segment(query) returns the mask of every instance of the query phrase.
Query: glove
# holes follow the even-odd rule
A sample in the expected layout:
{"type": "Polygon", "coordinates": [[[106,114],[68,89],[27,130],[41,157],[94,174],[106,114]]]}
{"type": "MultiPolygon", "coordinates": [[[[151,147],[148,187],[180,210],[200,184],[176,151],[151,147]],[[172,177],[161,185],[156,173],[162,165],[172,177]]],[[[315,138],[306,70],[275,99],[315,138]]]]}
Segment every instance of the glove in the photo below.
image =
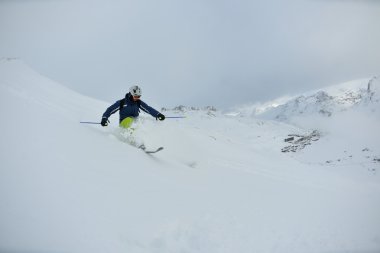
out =
{"type": "Polygon", "coordinates": [[[102,118],[101,123],[102,126],[105,127],[103,126],[108,126],[108,122],[109,122],[107,118],[102,118]]]}
{"type": "Polygon", "coordinates": [[[157,119],[161,121],[162,121],[166,118],[165,117],[163,114],[159,113],[156,118],[157,121],[157,119]]]}

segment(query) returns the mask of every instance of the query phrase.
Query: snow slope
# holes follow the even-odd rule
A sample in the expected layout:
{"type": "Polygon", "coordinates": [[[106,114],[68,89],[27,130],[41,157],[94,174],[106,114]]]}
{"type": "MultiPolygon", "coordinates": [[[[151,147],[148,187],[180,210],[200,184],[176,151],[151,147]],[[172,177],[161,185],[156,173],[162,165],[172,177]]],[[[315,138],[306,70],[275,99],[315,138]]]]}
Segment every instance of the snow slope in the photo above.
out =
{"type": "MultiPolygon", "coordinates": [[[[326,166],[318,161],[308,161],[309,151],[331,150],[329,141],[336,143],[336,133],[328,133],[314,144],[295,154],[281,153],[287,134],[304,134],[311,129],[276,121],[224,115],[218,111],[206,110],[164,111],[166,115],[187,115],[186,119],[168,119],[159,123],[148,115],[142,115],[135,132],[136,137],[150,147],[165,146],[164,150],[154,155],[148,155],[125,142],[125,134],[118,129],[116,115],[109,127],[78,124],[83,120],[97,121],[109,104],[80,95],[38,74],[19,60],[0,59],[0,84],[2,124],[0,130],[1,145],[0,190],[0,252],[216,252],[380,252],[380,196],[379,163],[365,161],[339,166],[333,163],[326,166]]],[[[379,154],[378,146],[374,144],[365,151],[356,151],[379,154]]],[[[342,149],[357,143],[348,142],[342,149]]]]}
{"type": "MultiPolygon", "coordinates": [[[[334,166],[355,167],[360,166],[375,173],[377,166],[372,163],[378,163],[380,156],[380,133],[378,129],[380,122],[380,78],[375,76],[371,78],[356,80],[312,91],[292,97],[285,97],[261,104],[249,105],[234,109],[230,114],[240,117],[257,118],[278,121],[297,126],[305,130],[304,137],[314,131],[319,135],[315,139],[320,140],[307,149],[292,155],[296,159],[309,164],[313,163],[328,166],[334,166]]],[[[296,139],[288,148],[293,151],[297,150],[296,139]]],[[[305,143],[310,144],[310,141],[305,143]]]]}

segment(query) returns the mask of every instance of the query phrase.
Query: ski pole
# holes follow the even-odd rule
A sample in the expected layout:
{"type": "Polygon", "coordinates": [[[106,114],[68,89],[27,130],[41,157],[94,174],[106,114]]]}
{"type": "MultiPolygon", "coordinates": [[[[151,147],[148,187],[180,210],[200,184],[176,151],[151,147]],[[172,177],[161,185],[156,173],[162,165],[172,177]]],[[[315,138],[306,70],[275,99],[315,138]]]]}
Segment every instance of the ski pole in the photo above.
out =
{"type": "Polygon", "coordinates": [[[186,116],[166,116],[168,117],[164,117],[167,118],[186,118],[186,116]]]}
{"type": "Polygon", "coordinates": [[[81,122],[79,123],[86,124],[100,124],[102,123],[96,122],[81,122]]]}

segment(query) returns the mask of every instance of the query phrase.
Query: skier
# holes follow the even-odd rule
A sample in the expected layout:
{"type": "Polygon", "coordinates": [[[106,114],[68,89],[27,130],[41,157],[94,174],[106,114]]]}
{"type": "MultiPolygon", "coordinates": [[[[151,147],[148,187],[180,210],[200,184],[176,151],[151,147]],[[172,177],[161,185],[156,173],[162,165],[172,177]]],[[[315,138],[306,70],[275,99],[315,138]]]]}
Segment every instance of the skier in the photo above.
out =
{"type": "Polygon", "coordinates": [[[165,116],[153,108],[149,106],[144,102],[140,98],[142,93],[140,86],[135,85],[130,87],[129,91],[124,98],[115,102],[114,104],[107,108],[102,117],[101,124],[103,127],[108,125],[108,119],[111,115],[119,110],[119,126],[123,128],[129,128],[133,122],[139,115],[140,109],[147,113],[148,113],[157,119],[161,121],[165,119],[165,116]]]}

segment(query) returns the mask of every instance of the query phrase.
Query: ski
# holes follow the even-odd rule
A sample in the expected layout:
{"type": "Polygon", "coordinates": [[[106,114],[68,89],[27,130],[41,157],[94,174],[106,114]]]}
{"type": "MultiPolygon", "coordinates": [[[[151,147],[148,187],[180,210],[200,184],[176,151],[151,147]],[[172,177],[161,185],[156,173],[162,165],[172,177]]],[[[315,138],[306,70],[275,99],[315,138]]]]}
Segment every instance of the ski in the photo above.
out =
{"type": "Polygon", "coordinates": [[[145,153],[149,154],[156,153],[164,149],[163,147],[160,147],[155,150],[149,150],[151,151],[147,150],[144,150],[145,153]]]}
{"type": "Polygon", "coordinates": [[[138,148],[142,149],[145,153],[149,154],[156,153],[164,149],[163,147],[160,147],[155,150],[147,150],[145,146],[146,145],[142,145],[138,148]]]}

